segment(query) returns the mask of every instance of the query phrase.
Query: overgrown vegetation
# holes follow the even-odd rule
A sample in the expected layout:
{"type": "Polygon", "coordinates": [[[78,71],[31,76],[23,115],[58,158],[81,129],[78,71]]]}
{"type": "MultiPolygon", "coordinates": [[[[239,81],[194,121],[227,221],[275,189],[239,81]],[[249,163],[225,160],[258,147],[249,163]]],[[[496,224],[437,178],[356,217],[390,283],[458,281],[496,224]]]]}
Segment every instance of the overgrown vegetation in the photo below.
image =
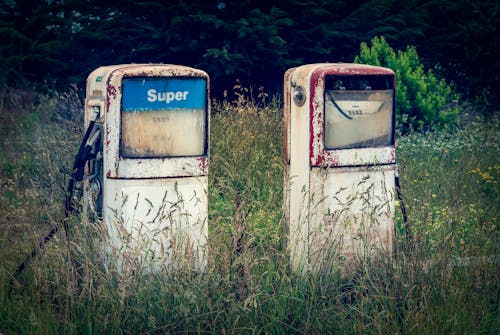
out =
{"type": "Polygon", "coordinates": [[[348,281],[340,280],[336,273],[300,278],[288,273],[288,259],[281,244],[283,166],[281,161],[282,143],[282,115],[277,99],[271,99],[262,91],[254,92],[236,86],[236,101],[214,101],[212,111],[210,185],[210,256],[208,268],[204,274],[171,273],[123,278],[117,273],[104,271],[92,256],[91,237],[96,227],[80,217],[72,218],[67,236],[63,231],[47,245],[41,257],[35,258],[19,281],[20,287],[9,288],[8,282],[13,270],[41,236],[62,217],[64,192],[70,165],[81,135],[81,105],[75,95],[39,95],[28,92],[10,92],[1,98],[0,213],[0,330],[2,334],[104,333],[145,334],[168,333],[220,333],[225,334],[270,333],[310,333],[427,334],[468,333],[495,334],[500,325],[500,281],[498,268],[499,242],[498,208],[499,198],[499,125],[498,121],[486,123],[469,115],[455,132],[431,131],[425,134],[411,132],[398,140],[397,154],[404,197],[413,236],[408,242],[399,231],[398,252],[388,264],[365,268],[348,281]],[[242,236],[242,253],[235,254],[232,241],[242,236]]]}

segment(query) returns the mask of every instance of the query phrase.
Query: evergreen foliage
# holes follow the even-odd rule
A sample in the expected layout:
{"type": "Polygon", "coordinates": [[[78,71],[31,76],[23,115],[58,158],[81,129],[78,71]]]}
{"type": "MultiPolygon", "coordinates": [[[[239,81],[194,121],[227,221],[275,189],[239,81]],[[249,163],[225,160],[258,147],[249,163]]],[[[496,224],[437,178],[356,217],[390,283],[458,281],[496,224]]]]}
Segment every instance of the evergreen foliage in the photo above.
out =
{"type": "Polygon", "coordinates": [[[162,1],[124,0],[120,1],[60,0],[5,0],[0,3],[0,79],[2,83],[25,87],[33,83],[64,89],[71,83],[79,83],[82,87],[87,75],[98,66],[122,63],[160,62],[186,65],[200,68],[210,73],[215,94],[231,89],[238,78],[243,84],[258,87],[262,85],[273,93],[280,91],[283,73],[288,68],[301,64],[319,62],[352,62],[361,43],[382,35],[398,50],[412,44],[418,48],[422,63],[428,68],[436,68],[443,77],[455,82],[456,86],[467,99],[482,94],[491,106],[498,100],[500,63],[497,27],[499,22],[500,4],[495,0],[271,0],[265,2],[216,0],[162,1]]]}
{"type": "Polygon", "coordinates": [[[419,130],[453,125],[456,121],[459,111],[458,107],[453,107],[453,101],[458,100],[458,96],[449,84],[442,79],[438,79],[431,70],[425,70],[414,46],[408,46],[405,51],[394,51],[383,36],[373,38],[370,47],[366,43],[362,43],[360,49],[360,55],[355,57],[355,62],[392,68],[396,74],[396,107],[397,123],[403,132],[410,130],[419,130]]]}

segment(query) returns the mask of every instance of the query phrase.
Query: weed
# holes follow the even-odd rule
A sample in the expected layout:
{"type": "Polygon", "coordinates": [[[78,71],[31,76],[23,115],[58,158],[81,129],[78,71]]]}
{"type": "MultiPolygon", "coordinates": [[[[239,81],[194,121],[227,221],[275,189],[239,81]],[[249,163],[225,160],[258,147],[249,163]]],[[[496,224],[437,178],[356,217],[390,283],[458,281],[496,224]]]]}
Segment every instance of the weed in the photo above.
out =
{"type": "MultiPolygon", "coordinates": [[[[111,269],[106,269],[96,255],[95,237],[103,234],[96,225],[77,216],[71,217],[68,234],[58,234],[18,280],[23,286],[9,290],[8,283],[13,269],[45,232],[63,216],[65,184],[82,129],[74,110],[81,107],[76,98],[47,97],[23,92],[1,105],[0,206],[0,330],[1,334],[156,333],[347,333],[433,333],[495,333],[499,326],[499,290],[498,167],[498,122],[470,121],[454,132],[413,133],[398,139],[397,153],[403,194],[414,239],[406,243],[399,234],[400,247],[392,259],[367,260],[364,267],[347,279],[340,278],[337,270],[314,275],[295,276],[288,271],[289,261],[282,245],[283,194],[282,123],[279,101],[262,94],[257,96],[238,86],[235,101],[213,102],[209,176],[209,261],[203,274],[180,271],[152,273],[124,278],[111,269]],[[63,115],[56,112],[66,102],[63,115]],[[21,100],[20,95],[34,98],[21,100]]],[[[402,217],[397,213],[396,220],[402,226],[402,217]]]]}

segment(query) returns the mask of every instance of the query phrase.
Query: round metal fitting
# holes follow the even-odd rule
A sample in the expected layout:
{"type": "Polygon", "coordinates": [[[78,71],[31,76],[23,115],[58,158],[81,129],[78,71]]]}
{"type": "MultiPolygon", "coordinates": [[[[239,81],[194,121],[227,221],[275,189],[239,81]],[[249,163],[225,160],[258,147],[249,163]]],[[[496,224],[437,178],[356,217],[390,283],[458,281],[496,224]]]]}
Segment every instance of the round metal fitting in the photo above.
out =
{"type": "Polygon", "coordinates": [[[301,106],[305,104],[306,98],[305,89],[301,86],[298,86],[294,87],[292,94],[294,102],[299,106],[301,106]]]}

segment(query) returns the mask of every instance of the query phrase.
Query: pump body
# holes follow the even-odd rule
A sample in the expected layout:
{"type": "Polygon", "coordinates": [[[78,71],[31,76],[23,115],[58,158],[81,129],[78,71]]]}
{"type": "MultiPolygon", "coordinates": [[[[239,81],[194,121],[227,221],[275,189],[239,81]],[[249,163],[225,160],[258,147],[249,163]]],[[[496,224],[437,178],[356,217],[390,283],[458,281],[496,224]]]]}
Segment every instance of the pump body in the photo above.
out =
{"type": "Polygon", "coordinates": [[[289,69],[284,75],[284,115],[285,129],[284,158],[286,166],[284,193],[284,232],[286,247],[291,259],[292,270],[301,273],[308,271],[315,272],[339,269],[344,272],[352,272],[360,262],[392,253],[394,236],[395,171],[396,165],[394,139],[395,74],[391,69],[357,64],[326,64],[311,64],[289,69]]]}
{"type": "Polygon", "coordinates": [[[86,213],[103,228],[104,236],[101,248],[107,263],[123,272],[148,272],[167,271],[181,267],[202,270],[207,263],[208,213],[208,198],[209,84],[209,76],[203,71],[183,66],[160,64],[133,64],[100,67],[92,72],[87,79],[85,110],[85,126],[96,117],[96,132],[90,143],[93,147],[93,158],[88,165],[84,193],[86,213]]]}

